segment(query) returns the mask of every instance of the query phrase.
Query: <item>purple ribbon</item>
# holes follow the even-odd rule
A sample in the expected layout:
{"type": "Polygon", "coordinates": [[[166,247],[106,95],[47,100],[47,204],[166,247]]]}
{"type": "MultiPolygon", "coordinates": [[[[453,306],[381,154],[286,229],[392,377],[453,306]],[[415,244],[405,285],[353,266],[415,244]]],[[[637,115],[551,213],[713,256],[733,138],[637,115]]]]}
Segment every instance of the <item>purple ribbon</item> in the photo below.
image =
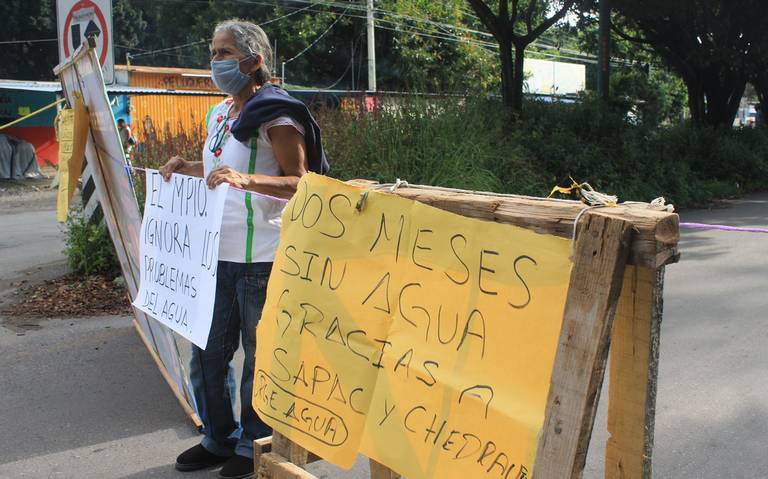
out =
{"type": "Polygon", "coordinates": [[[736,227],[723,225],[719,225],[699,223],[684,223],[686,222],[680,224],[681,228],[709,230],[730,231],[737,232],[760,233],[768,233],[768,228],[752,228],[736,227]]]}

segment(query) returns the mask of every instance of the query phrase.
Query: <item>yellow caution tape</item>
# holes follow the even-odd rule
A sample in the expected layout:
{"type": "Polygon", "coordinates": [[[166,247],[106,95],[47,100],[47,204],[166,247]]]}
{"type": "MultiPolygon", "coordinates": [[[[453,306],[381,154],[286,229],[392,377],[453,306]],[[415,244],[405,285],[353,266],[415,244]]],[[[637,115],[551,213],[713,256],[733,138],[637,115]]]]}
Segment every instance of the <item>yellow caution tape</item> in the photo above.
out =
{"type": "Polygon", "coordinates": [[[0,125],[0,130],[4,129],[11,126],[23,121],[24,120],[36,115],[53,107],[60,103],[61,103],[67,100],[63,98],[30,113],[10,122],[1,126],[0,125]]]}

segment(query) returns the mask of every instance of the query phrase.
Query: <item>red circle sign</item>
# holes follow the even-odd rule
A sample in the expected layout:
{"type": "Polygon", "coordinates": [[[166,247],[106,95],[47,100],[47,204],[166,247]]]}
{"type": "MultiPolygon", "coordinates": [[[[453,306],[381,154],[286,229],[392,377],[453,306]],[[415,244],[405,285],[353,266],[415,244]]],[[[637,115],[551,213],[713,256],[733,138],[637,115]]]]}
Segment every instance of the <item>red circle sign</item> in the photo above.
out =
{"type": "Polygon", "coordinates": [[[65,21],[63,35],[64,51],[65,57],[70,57],[69,44],[69,32],[73,16],[74,13],[83,9],[92,7],[101,26],[101,40],[103,43],[103,48],[99,60],[101,65],[105,64],[107,53],[108,37],[109,33],[105,18],[99,7],[91,0],[81,0],[73,5],[67,16],[65,21]]]}

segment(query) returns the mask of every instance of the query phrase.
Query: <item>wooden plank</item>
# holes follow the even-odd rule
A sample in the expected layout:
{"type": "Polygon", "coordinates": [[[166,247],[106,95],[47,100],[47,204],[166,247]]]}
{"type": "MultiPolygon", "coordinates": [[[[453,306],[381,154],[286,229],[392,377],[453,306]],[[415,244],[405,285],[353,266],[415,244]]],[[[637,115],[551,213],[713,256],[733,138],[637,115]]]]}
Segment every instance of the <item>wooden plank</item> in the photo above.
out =
{"type": "Polygon", "coordinates": [[[272,437],[272,451],[290,460],[290,462],[299,466],[303,466],[309,463],[319,460],[319,456],[315,455],[292,441],[285,436],[274,430],[272,437]]]}
{"type": "Polygon", "coordinates": [[[294,464],[284,457],[274,452],[262,454],[256,477],[259,479],[317,479],[317,477],[294,464]]]}
{"type": "Polygon", "coordinates": [[[272,437],[270,435],[269,437],[257,439],[253,441],[254,463],[254,470],[258,472],[261,456],[267,453],[271,452],[272,441],[272,437]]]}
{"type": "Polygon", "coordinates": [[[543,427],[539,440],[534,468],[535,479],[553,479],[580,478],[584,467],[598,399],[603,380],[613,318],[619,297],[632,231],[631,223],[618,218],[587,212],[580,222],[562,328],[554,365],[543,427]]]}
{"type": "Polygon", "coordinates": [[[650,479],[652,475],[652,458],[655,406],[658,366],[658,351],[662,310],[664,269],[654,270],[649,268],[631,267],[626,270],[623,288],[616,315],[611,350],[611,363],[609,375],[608,429],[610,436],[606,443],[605,462],[605,479],[650,479]]]}
{"type": "Polygon", "coordinates": [[[369,459],[370,469],[370,479],[401,479],[401,476],[382,464],[379,463],[373,459],[369,459]]]}
{"type": "MultiPolygon", "coordinates": [[[[432,206],[468,217],[517,225],[537,232],[571,238],[575,219],[585,207],[583,203],[576,201],[539,198],[511,195],[496,195],[492,193],[461,191],[418,186],[399,188],[395,191],[397,195],[422,202],[432,206]]],[[[676,262],[679,256],[677,249],[679,238],[679,218],[677,214],[651,209],[644,203],[630,203],[611,208],[603,208],[591,210],[593,214],[622,219],[631,222],[636,230],[630,250],[628,263],[653,268],[676,262]]],[[[370,187],[372,183],[361,180],[348,182],[353,185],[370,187]]]]}
{"type": "Polygon", "coordinates": [[[177,400],[197,429],[203,428],[203,423],[195,411],[191,407],[178,388],[175,382],[166,369],[164,365],[146,337],[137,321],[133,318],[132,322],[137,333],[141,339],[153,360],[154,360],[161,374],[168,384],[177,400]]]}

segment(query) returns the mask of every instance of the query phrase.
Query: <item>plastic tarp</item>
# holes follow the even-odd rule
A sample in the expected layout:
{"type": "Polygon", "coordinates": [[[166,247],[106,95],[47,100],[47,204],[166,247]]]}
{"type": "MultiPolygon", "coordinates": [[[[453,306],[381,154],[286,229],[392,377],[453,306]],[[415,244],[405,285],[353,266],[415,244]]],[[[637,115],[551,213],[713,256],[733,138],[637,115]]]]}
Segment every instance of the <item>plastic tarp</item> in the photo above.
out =
{"type": "Polygon", "coordinates": [[[15,179],[38,178],[42,176],[37,162],[34,146],[27,141],[8,135],[0,134],[0,179],[15,179]]]}

